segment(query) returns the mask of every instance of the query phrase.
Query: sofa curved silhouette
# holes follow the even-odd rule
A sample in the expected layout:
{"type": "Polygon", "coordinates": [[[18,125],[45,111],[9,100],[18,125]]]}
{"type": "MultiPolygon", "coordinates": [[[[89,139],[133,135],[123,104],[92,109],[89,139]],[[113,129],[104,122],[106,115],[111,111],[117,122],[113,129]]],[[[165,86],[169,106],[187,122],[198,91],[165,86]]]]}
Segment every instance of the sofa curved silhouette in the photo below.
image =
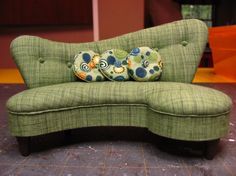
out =
{"type": "Polygon", "coordinates": [[[20,36],[11,43],[11,53],[20,71],[28,89],[15,95],[8,100],[7,105],[9,117],[10,133],[18,139],[20,152],[25,156],[30,155],[30,138],[36,136],[54,132],[85,127],[104,126],[122,126],[143,127],[158,135],[173,139],[189,141],[206,141],[206,157],[211,160],[215,153],[215,147],[220,138],[228,133],[229,116],[232,102],[226,94],[213,89],[191,84],[207,41],[208,34],[206,25],[198,20],[193,19],[178,21],[151,28],[145,29],[110,39],[95,42],[74,44],[51,41],[33,36],[20,36]],[[148,46],[152,48],[157,48],[162,57],[164,65],[162,75],[159,81],[153,82],[137,82],[133,81],[115,82],[110,81],[87,83],[78,80],[72,71],[73,58],[79,51],[92,50],[100,53],[112,48],[117,48],[130,51],[133,47],[148,46]]]}

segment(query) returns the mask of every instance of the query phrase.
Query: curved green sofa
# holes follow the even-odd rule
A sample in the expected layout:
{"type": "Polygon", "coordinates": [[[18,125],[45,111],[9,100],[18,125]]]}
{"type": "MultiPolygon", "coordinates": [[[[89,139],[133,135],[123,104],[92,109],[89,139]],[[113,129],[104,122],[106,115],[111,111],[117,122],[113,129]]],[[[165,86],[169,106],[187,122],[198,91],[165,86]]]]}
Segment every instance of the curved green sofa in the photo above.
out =
{"type": "MultiPolygon", "coordinates": [[[[21,153],[24,155],[29,155],[29,137],[60,131],[84,127],[103,126],[124,126],[143,127],[158,135],[174,139],[190,141],[208,141],[207,146],[207,150],[223,136],[227,134],[229,121],[229,115],[232,103],[230,98],[223,93],[213,89],[191,84],[207,41],[208,35],[208,30],[205,24],[198,20],[193,19],[178,21],[163,25],[138,31],[110,39],[96,42],[73,44],[75,43],[68,43],[56,42],[32,36],[21,36],[15,39],[11,44],[11,53],[20,71],[28,89],[10,98],[7,103],[10,130],[12,135],[18,138],[21,153]],[[127,51],[140,46],[148,46],[154,48],[158,48],[164,64],[163,71],[160,81],[154,82],[137,82],[133,81],[121,82],[113,82],[109,81],[88,83],[79,81],[73,73],[72,66],[74,56],[80,51],[87,50],[93,50],[100,53],[112,48],[119,48],[127,51]]],[[[208,155],[210,159],[214,155],[208,155]]]]}

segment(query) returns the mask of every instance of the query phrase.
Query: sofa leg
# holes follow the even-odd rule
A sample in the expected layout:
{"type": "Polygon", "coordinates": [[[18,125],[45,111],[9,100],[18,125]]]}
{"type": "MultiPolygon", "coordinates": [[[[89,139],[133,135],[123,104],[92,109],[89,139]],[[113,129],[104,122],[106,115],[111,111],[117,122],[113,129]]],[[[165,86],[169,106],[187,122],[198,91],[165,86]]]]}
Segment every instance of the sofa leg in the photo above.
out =
{"type": "Polygon", "coordinates": [[[205,145],[205,149],[204,154],[206,159],[211,160],[213,159],[217,151],[217,147],[220,140],[221,139],[215,139],[217,140],[206,141],[205,145]]]}
{"type": "Polygon", "coordinates": [[[31,138],[29,137],[17,137],[18,144],[19,148],[19,150],[22,156],[28,156],[30,153],[30,142],[31,138]]]}

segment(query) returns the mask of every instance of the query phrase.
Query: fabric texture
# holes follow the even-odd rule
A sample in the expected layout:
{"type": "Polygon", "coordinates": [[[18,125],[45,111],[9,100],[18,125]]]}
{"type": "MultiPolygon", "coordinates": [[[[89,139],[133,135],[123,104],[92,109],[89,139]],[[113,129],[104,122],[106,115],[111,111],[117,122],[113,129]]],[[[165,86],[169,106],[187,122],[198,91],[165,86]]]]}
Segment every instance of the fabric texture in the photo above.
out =
{"type": "MultiPolygon", "coordinates": [[[[221,135],[227,131],[227,120],[231,105],[231,101],[228,96],[216,90],[195,85],[182,83],[166,82],[141,82],[130,81],[126,82],[96,82],[88,84],[81,82],[67,83],[30,89],[22,92],[14,96],[8,101],[7,105],[10,116],[10,129],[14,135],[37,135],[69,128],[69,123],[74,128],[104,125],[115,126],[130,126],[145,127],[158,134],[172,138],[183,139],[191,133],[192,140],[203,140],[205,136],[209,138],[214,138],[215,134],[215,128],[221,128],[221,135]],[[166,116],[173,125],[177,125],[175,132],[167,130],[165,131],[159,129],[163,120],[166,124],[166,116]],[[224,123],[224,128],[220,120],[213,126],[208,134],[203,133],[198,129],[206,127],[205,123],[215,123],[216,119],[223,119],[224,123]],[[178,127],[187,125],[192,125],[185,128],[185,132],[182,137],[178,130],[184,130],[178,127]],[[191,126],[203,124],[197,127],[194,132],[191,126]],[[60,121],[53,123],[54,119],[61,119],[60,121]],[[21,128],[21,123],[24,123],[24,128],[21,128]],[[58,126],[54,125],[59,122],[58,126]],[[80,120],[76,121],[76,117],[80,120]]],[[[162,129],[170,128],[169,124],[162,129]]],[[[191,140],[190,136],[185,140],[191,140]]]]}
{"type": "Polygon", "coordinates": [[[129,76],[127,66],[127,58],[128,54],[126,51],[118,49],[110,49],[112,50],[108,50],[101,54],[101,58],[99,66],[100,71],[102,72],[105,77],[112,81],[124,81],[129,80],[129,76]]]}
{"type": "Polygon", "coordinates": [[[73,65],[73,69],[76,76],[82,80],[88,82],[97,81],[101,81],[105,80],[105,78],[101,73],[99,70],[100,55],[92,51],[81,51],[80,53],[75,56],[75,60],[73,65]]]}
{"type": "Polygon", "coordinates": [[[10,98],[7,103],[9,115],[9,125],[12,136],[34,136],[64,130],[83,127],[102,126],[130,126],[147,128],[154,133],[163,136],[175,139],[194,141],[200,141],[217,139],[225,135],[228,130],[230,108],[232,103],[228,96],[223,93],[212,89],[190,84],[196,71],[207,41],[207,34],[208,30],[205,24],[198,20],[190,19],[192,20],[183,20],[131,33],[110,39],[96,42],[73,44],[51,41],[37,37],[29,36],[22,36],[15,39],[11,44],[11,53],[29,89],[18,94],[10,98]],[[97,53],[102,53],[113,48],[124,50],[128,52],[140,46],[148,46],[151,48],[157,48],[162,58],[164,65],[161,77],[158,82],[137,82],[133,81],[119,82],[112,82],[108,81],[87,83],[78,81],[73,72],[73,66],[74,56],[80,52],[85,51],[92,50],[97,53]]]}
{"type": "Polygon", "coordinates": [[[163,63],[162,63],[160,54],[156,51],[148,47],[139,47],[132,49],[132,50],[128,56],[127,59],[128,63],[128,67],[129,73],[132,78],[137,81],[157,81],[160,77],[161,76],[163,63]]]}
{"type": "Polygon", "coordinates": [[[190,20],[183,20],[138,31],[114,38],[96,42],[73,44],[51,41],[37,37],[31,36],[22,36],[15,39],[11,44],[11,53],[17,65],[28,88],[31,88],[68,82],[72,82],[77,80],[71,67],[73,63],[75,55],[82,51],[92,50],[97,53],[102,53],[107,50],[114,48],[124,50],[129,53],[134,48],[141,46],[148,46],[151,48],[158,48],[164,64],[164,69],[160,81],[170,81],[190,83],[192,81],[207,41],[208,30],[205,24],[198,20],[192,19],[190,20]]]}

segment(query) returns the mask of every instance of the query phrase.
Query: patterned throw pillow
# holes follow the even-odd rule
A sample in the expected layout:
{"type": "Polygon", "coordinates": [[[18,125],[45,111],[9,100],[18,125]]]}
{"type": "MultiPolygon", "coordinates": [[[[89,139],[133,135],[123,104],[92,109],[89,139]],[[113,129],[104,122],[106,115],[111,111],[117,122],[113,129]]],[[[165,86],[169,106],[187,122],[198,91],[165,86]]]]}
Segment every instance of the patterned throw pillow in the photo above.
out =
{"type": "Polygon", "coordinates": [[[162,63],[160,54],[156,51],[148,47],[137,47],[139,48],[134,48],[128,56],[127,60],[128,62],[128,66],[129,74],[134,80],[139,81],[154,81],[159,79],[162,72],[162,63]]]}
{"type": "Polygon", "coordinates": [[[118,49],[112,49],[104,52],[101,56],[101,58],[99,66],[100,71],[102,72],[104,76],[113,81],[125,81],[129,79],[128,71],[127,66],[127,61],[126,59],[128,54],[126,51],[118,49]]]}
{"type": "Polygon", "coordinates": [[[105,80],[105,78],[101,73],[98,68],[100,58],[99,54],[96,53],[92,51],[83,51],[81,52],[75,56],[75,59],[73,67],[74,72],[77,77],[87,82],[96,81],[101,81],[105,80]]]}

